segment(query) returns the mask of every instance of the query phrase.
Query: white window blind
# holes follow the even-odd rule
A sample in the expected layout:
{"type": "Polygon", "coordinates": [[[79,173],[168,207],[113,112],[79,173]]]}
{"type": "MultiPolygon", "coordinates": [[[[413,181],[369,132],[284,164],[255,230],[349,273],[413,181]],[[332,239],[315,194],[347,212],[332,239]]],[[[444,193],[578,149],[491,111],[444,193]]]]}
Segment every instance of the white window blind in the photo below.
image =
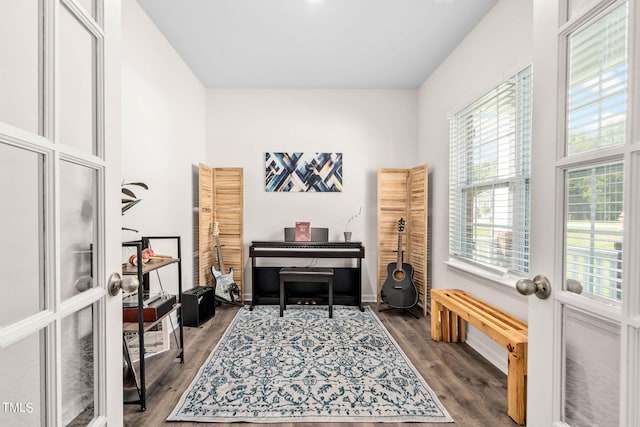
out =
{"type": "Polygon", "coordinates": [[[574,154],[600,148],[624,143],[627,99],[627,4],[624,3],[569,36],[569,80],[567,98],[567,132],[568,154],[574,154]]]}
{"type": "Polygon", "coordinates": [[[450,121],[449,228],[449,245],[450,255],[487,266],[501,269],[528,272],[529,266],[529,191],[530,169],[532,72],[529,66],[451,117],[450,121]]]}

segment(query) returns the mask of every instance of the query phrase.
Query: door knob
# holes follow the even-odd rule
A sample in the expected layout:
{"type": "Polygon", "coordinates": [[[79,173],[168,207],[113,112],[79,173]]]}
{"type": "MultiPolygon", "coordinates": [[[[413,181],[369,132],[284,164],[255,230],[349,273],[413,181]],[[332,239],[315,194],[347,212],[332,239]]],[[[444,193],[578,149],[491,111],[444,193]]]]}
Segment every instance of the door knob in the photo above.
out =
{"type": "Polygon", "coordinates": [[[111,296],[116,296],[121,289],[125,292],[132,292],[138,289],[139,285],[139,280],[134,276],[125,276],[123,280],[119,273],[115,272],[110,275],[107,286],[108,287],[108,291],[111,296]]]}
{"type": "Polygon", "coordinates": [[[566,282],[566,290],[577,294],[581,294],[583,290],[583,285],[578,281],[574,279],[567,279],[566,282]]]}
{"type": "Polygon", "coordinates": [[[517,281],[516,286],[516,290],[523,295],[530,295],[535,293],[536,296],[541,299],[546,299],[550,296],[551,292],[551,287],[549,281],[545,276],[541,275],[537,275],[532,279],[521,279],[517,281]]]}

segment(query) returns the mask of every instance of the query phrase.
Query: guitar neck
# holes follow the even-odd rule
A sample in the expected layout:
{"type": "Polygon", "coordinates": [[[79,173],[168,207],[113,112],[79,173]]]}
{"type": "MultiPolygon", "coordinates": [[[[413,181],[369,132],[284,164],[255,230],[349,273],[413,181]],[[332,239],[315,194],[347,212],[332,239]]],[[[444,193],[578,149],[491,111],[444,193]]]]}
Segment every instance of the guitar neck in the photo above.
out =
{"type": "Polygon", "coordinates": [[[224,265],[220,244],[219,237],[216,234],[215,238],[216,246],[216,251],[220,270],[223,274],[225,271],[224,265]]]}
{"type": "Polygon", "coordinates": [[[401,237],[402,233],[400,232],[398,232],[398,236],[397,255],[397,269],[400,270],[402,269],[402,261],[401,242],[401,237]]]}

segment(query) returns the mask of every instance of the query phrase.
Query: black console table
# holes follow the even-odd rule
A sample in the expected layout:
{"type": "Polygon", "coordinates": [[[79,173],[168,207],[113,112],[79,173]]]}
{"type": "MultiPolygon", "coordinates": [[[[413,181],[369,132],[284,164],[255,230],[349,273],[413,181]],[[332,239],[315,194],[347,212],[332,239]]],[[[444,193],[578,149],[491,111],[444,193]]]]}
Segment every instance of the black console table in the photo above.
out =
{"type": "MultiPolygon", "coordinates": [[[[265,260],[260,261],[261,258],[271,258],[342,259],[353,260],[353,266],[349,267],[332,266],[334,271],[333,286],[333,304],[340,305],[357,305],[362,311],[362,260],[365,256],[364,246],[359,242],[295,242],[273,241],[253,241],[249,252],[252,262],[252,294],[251,309],[254,305],[263,304],[279,305],[279,272],[282,265],[272,266],[265,260]]],[[[316,298],[320,295],[326,294],[326,287],[319,284],[301,283],[289,283],[287,287],[293,299],[306,298],[316,298]]],[[[317,301],[326,304],[328,301],[317,301]]]]}

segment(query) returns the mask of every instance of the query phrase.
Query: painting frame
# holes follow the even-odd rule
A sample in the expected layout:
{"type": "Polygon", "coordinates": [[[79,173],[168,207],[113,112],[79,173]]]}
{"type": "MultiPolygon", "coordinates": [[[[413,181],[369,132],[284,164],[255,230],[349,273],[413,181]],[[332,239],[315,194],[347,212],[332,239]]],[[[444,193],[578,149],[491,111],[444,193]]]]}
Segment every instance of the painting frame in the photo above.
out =
{"type": "Polygon", "coordinates": [[[265,191],[270,192],[342,192],[343,183],[342,176],[342,153],[314,152],[266,152],[265,157],[265,191]]]}

